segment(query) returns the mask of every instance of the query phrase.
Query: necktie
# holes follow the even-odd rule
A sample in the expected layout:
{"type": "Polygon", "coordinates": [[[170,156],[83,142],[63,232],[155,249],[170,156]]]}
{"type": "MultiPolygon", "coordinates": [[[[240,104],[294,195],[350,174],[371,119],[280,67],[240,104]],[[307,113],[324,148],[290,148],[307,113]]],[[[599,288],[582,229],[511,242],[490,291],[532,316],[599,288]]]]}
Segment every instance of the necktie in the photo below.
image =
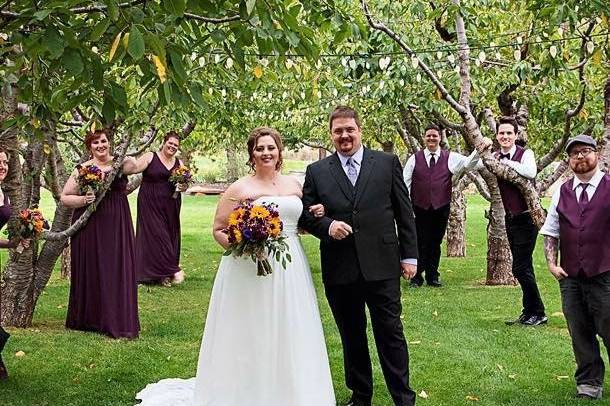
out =
{"type": "Polygon", "coordinates": [[[432,168],[434,167],[436,163],[435,155],[433,152],[431,155],[429,167],[432,168]]]}
{"type": "Polygon", "coordinates": [[[582,187],[582,191],[581,193],[578,201],[581,207],[585,206],[589,203],[589,199],[587,191],[588,183],[580,183],[582,184],[578,185],[582,187]]]}
{"type": "Polygon", "coordinates": [[[356,168],[355,163],[352,157],[349,157],[346,163],[348,179],[354,187],[358,177],[358,173],[356,168]]]}
{"type": "Polygon", "coordinates": [[[507,154],[500,153],[499,155],[499,159],[502,160],[502,159],[506,159],[510,160],[510,153],[505,153],[507,154]]]}

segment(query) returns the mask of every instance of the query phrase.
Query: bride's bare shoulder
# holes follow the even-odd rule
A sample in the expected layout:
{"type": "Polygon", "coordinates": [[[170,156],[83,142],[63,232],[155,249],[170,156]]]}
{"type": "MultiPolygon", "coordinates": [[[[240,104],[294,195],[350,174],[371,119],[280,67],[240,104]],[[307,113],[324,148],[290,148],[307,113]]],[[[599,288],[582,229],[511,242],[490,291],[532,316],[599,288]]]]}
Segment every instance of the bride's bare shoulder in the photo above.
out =
{"type": "Polygon", "coordinates": [[[248,198],[251,193],[252,187],[251,180],[251,176],[246,176],[239,179],[230,185],[226,190],[224,194],[227,197],[234,199],[242,200],[248,198]]]}

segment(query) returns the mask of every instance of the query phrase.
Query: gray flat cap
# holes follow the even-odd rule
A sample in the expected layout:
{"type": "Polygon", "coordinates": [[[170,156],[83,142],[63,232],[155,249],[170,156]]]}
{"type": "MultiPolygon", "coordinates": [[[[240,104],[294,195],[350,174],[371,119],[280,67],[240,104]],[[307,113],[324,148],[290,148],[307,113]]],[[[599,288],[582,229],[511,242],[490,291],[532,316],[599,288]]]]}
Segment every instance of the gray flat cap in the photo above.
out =
{"type": "Polygon", "coordinates": [[[574,144],[583,144],[591,146],[595,149],[597,149],[597,144],[596,142],[591,136],[583,134],[580,134],[568,139],[565,149],[567,153],[574,144]]]}

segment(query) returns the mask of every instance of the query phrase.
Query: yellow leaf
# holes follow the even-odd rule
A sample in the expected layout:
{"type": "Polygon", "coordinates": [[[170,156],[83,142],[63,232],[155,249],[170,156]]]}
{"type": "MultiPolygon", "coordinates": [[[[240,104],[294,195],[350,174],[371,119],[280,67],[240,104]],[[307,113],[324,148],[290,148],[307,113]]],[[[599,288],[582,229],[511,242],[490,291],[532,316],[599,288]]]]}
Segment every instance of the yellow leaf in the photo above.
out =
{"type": "Polygon", "coordinates": [[[587,119],[589,115],[588,111],[587,110],[583,108],[578,114],[579,118],[583,119],[587,119]]]}
{"type": "Polygon", "coordinates": [[[417,340],[419,341],[410,341],[407,343],[412,344],[421,344],[421,341],[417,340]]]}
{"type": "Polygon", "coordinates": [[[15,356],[18,357],[23,357],[25,356],[25,352],[21,351],[19,351],[15,353],[15,356]]]}
{"type": "Polygon", "coordinates": [[[437,317],[438,316],[438,312],[436,310],[433,312],[433,316],[437,317]]]}
{"type": "Polygon", "coordinates": [[[507,376],[511,379],[516,379],[516,376],[518,375],[514,374],[510,374],[507,376]]]}
{"type": "Polygon", "coordinates": [[[109,62],[111,62],[114,57],[120,42],[122,34],[120,31],[115,38],[111,47],[109,54],[109,62]]]}
{"type": "Polygon", "coordinates": [[[40,120],[38,119],[39,118],[33,117],[31,121],[32,126],[35,128],[40,128],[40,120]]]}
{"type": "Polygon", "coordinates": [[[253,69],[253,73],[256,78],[259,79],[262,77],[263,73],[263,68],[259,65],[258,65],[253,69]]]}
{"type": "Polygon", "coordinates": [[[438,89],[436,89],[435,96],[437,100],[441,100],[443,97],[443,96],[440,90],[438,89]]]}
{"type": "Polygon", "coordinates": [[[97,123],[95,120],[91,123],[90,130],[91,132],[95,132],[97,127],[97,123]]]}
{"type": "Polygon", "coordinates": [[[479,397],[470,395],[467,395],[466,398],[466,400],[471,401],[479,401],[480,399],[479,397]]]}
{"type": "Polygon", "coordinates": [[[45,143],[43,147],[43,152],[47,155],[49,155],[51,153],[51,149],[49,145],[45,143]]]}
{"type": "Polygon", "coordinates": [[[161,59],[157,55],[153,55],[152,58],[156,68],[157,72],[157,74],[162,84],[166,81],[167,77],[167,71],[165,65],[161,59]]]}
{"type": "Polygon", "coordinates": [[[559,375],[558,376],[557,374],[556,379],[559,380],[569,379],[569,376],[559,375]]]}
{"type": "Polygon", "coordinates": [[[550,315],[553,317],[561,317],[563,318],[564,316],[565,315],[561,312],[555,312],[550,315]]]}
{"type": "Polygon", "coordinates": [[[423,390],[417,395],[420,397],[424,399],[427,399],[429,397],[427,393],[423,390]]]}
{"type": "Polygon", "coordinates": [[[504,370],[504,367],[502,365],[498,364],[496,365],[499,370],[502,371],[504,370]]]}
{"type": "Polygon", "coordinates": [[[592,56],[592,59],[595,64],[595,65],[599,66],[602,60],[602,55],[601,48],[597,48],[594,52],[592,56]]]}
{"type": "Polygon", "coordinates": [[[129,33],[127,33],[123,36],[123,40],[122,42],[125,49],[129,48],[128,47],[129,39],[129,33]]]}

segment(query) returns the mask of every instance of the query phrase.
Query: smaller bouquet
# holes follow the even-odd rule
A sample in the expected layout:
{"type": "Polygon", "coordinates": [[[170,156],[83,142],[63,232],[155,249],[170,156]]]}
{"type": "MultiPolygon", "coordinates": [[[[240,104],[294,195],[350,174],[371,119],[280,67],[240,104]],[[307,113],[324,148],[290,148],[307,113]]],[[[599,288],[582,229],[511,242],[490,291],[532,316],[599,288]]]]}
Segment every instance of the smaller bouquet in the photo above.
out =
{"type": "MultiPolygon", "coordinates": [[[[172,170],[170,175],[169,180],[172,184],[173,183],[177,188],[178,184],[189,185],[193,180],[193,176],[191,170],[186,166],[182,165],[172,170]]],[[[175,200],[178,197],[179,191],[175,190],[172,196],[175,200]]]]}
{"type": "Polygon", "coordinates": [[[272,273],[269,257],[274,258],[286,270],[286,264],[292,260],[288,251],[289,247],[285,241],[285,237],[281,235],[283,225],[276,205],[272,203],[258,205],[254,205],[252,200],[246,200],[239,203],[237,207],[229,214],[228,225],[223,231],[228,235],[230,245],[224,254],[239,257],[247,255],[257,264],[257,276],[265,276],[272,273]]]}
{"type": "Polygon", "coordinates": [[[84,195],[87,194],[96,194],[101,188],[103,184],[104,180],[104,174],[102,170],[95,165],[91,164],[89,165],[79,166],[78,170],[78,174],[77,181],[79,188],[79,192],[84,195]]]}
{"type": "MultiPolygon", "coordinates": [[[[44,230],[49,230],[49,225],[47,221],[43,216],[39,208],[35,207],[22,210],[19,213],[19,220],[18,235],[22,240],[37,239],[44,230]]],[[[21,241],[16,248],[17,253],[22,253],[25,247],[21,241]]]]}

